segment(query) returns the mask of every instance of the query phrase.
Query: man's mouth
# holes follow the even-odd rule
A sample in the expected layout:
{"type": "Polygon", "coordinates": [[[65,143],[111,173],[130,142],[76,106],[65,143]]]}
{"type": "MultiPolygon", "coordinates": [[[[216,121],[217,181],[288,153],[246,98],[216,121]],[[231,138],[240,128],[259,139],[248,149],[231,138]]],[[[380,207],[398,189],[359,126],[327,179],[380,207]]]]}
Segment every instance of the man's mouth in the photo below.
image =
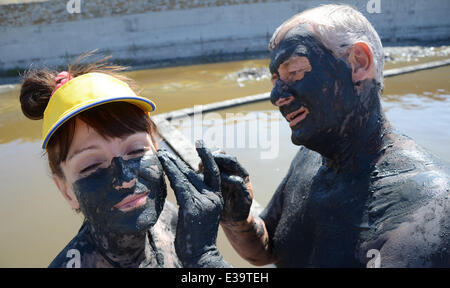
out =
{"type": "Polygon", "coordinates": [[[137,208],[145,204],[148,196],[149,192],[145,192],[147,193],[133,194],[132,194],[126,197],[121,201],[114,206],[113,209],[115,208],[123,212],[127,212],[137,208]]]}
{"type": "Polygon", "coordinates": [[[306,118],[306,117],[309,113],[309,111],[306,107],[302,106],[299,109],[292,112],[285,116],[286,120],[289,122],[289,126],[292,127],[293,127],[299,123],[306,118]]]}

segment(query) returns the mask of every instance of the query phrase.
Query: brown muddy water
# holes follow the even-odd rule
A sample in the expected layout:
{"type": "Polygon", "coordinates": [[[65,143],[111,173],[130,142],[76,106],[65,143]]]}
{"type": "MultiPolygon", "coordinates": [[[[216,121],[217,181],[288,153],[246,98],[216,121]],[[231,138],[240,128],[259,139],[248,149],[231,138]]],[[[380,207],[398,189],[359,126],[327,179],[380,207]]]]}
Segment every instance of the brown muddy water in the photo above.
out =
{"type": "MultiPolygon", "coordinates": [[[[83,218],[71,210],[52,182],[46,160],[40,148],[41,122],[28,120],[22,115],[18,101],[19,87],[0,94],[0,182],[2,186],[0,194],[0,267],[46,267],[55,256],[76,234],[83,218]]],[[[259,69],[268,65],[268,59],[202,65],[128,72],[128,76],[132,77],[142,89],[142,95],[157,102],[157,114],[172,110],[270,91],[272,85],[266,75],[241,79],[239,72],[247,69],[259,69]]],[[[224,127],[224,134],[231,126],[237,140],[254,133],[254,127],[258,127],[257,132],[265,131],[268,141],[251,146],[248,138],[244,142],[244,148],[239,148],[238,144],[221,146],[228,153],[236,155],[249,172],[255,191],[255,197],[262,205],[266,205],[288,168],[291,160],[297,149],[290,141],[290,132],[287,122],[279,117],[277,110],[268,101],[233,108],[204,115],[206,119],[201,130],[211,137],[211,127],[224,127]],[[261,157],[261,152],[275,150],[275,157],[261,157]],[[250,126],[256,121],[258,126],[250,126]]],[[[433,153],[450,162],[450,149],[450,66],[440,68],[408,74],[386,79],[383,106],[388,118],[396,127],[433,153]]],[[[219,236],[219,248],[227,260],[237,267],[250,267],[247,263],[237,256],[220,231],[219,236]]],[[[195,124],[179,121],[173,123],[189,140],[193,141],[192,128],[195,124]]],[[[441,57],[429,57],[410,62],[387,63],[385,69],[435,60],[441,57]]],[[[212,142],[211,146],[220,147],[220,141],[212,142]]],[[[169,193],[169,201],[174,201],[173,193],[169,193]]]]}

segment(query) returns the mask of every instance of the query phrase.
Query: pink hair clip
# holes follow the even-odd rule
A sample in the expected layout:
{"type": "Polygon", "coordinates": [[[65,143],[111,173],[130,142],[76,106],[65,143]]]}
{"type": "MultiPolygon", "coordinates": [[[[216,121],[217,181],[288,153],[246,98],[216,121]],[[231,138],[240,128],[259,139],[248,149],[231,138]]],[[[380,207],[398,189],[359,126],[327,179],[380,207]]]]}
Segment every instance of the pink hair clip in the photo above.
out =
{"type": "Polygon", "coordinates": [[[57,75],[55,79],[56,83],[56,86],[52,92],[51,95],[52,96],[56,91],[58,89],[73,78],[67,71],[62,71],[57,75]]]}

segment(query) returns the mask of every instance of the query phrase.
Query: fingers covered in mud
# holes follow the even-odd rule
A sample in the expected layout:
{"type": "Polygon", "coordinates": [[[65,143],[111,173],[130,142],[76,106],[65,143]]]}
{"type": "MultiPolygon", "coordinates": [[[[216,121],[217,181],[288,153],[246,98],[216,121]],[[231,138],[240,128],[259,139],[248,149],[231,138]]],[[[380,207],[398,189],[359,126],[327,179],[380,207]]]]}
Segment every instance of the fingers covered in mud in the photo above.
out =
{"type": "Polygon", "coordinates": [[[185,162],[175,155],[170,153],[166,152],[167,156],[186,177],[195,188],[199,191],[200,191],[205,188],[202,177],[198,174],[196,173],[190,168],[185,164],[185,162]]]}
{"type": "Polygon", "coordinates": [[[221,173],[222,188],[223,192],[224,208],[222,212],[221,219],[223,223],[244,221],[248,218],[252,201],[252,195],[243,179],[241,177],[233,175],[228,175],[224,173],[221,173]]]}
{"type": "Polygon", "coordinates": [[[168,152],[164,150],[158,150],[157,155],[168,178],[171,186],[175,194],[178,205],[183,206],[189,205],[188,203],[192,203],[192,198],[191,191],[188,179],[185,175],[175,163],[171,160],[168,152]]]}
{"type": "Polygon", "coordinates": [[[240,177],[234,175],[230,175],[223,173],[222,172],[221,177],[222,185],[228,188],[234,187],[233,188],[235,189],[232,189],[231,193],[234,197],[235,198],[249,199],[250,197],[250,193],[246,187],[244,180],[240,177]]]}
{"type": "Polygon", "coordinates": [[[220,216],[221,216],[223,205],[223,201],[221,193],[221,185],[219,169],[210,151],[202,144],[197,146],[197,150],[200,157],[205,168],[203,177],[192,170],[178,157],[164,150],[158,150],[157,154],[168,177],[176,196],[179,207],[177,227],[177,233],[175,239],[175,247],[178,256],[185,267],[225,267],[226,263],[221,256],[216,247],[216,241],[220,216]],[[212,250],[215,254],[211,255],[212,250]]]}
{"type": "Polygon", "coordinates": [[[245,180],[243,181],[248,181],[249,174],[248,173],[246,169],[238,162],[236,157],[227,154],[217,153],[219,154],[214,154],[214,159],[217,164],[219,168],[221,173],[225,173],[229,175],[235,175],[240,177],[245,180]]]}
{"type": "Polygon", "coordinates": [[[207,148],[202,140],[198,140],[200,141],[196,141],[196,149],[198,154],[202,161],[203,170],[204,178],[204,183],[208,186],[215,192],[220,193],[221,182],[220,181],[220,173],[219,168],[214,160],[214,158],[210,150],[207,148]]]}

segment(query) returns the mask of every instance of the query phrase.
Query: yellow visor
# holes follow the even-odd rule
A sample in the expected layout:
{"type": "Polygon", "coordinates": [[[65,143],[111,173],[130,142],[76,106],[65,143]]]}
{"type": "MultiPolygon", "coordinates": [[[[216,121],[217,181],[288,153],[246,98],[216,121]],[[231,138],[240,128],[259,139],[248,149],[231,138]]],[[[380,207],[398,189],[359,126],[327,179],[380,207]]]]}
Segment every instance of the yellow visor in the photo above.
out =
{"type": "Polygon", "coordinates": [[[93,107],[112,102],[125,102],[136,105],[146,112],[154,111],[156,107],[153,102],[145,98],[137,96],[125,82],[106,74],[100,73],[88,73],[74,78],[63,85],[52,95],[44,112],[42,134],[43,141],[42,148],[45,149],[53,133],[67,121],[74,116],[93,107]]]}

